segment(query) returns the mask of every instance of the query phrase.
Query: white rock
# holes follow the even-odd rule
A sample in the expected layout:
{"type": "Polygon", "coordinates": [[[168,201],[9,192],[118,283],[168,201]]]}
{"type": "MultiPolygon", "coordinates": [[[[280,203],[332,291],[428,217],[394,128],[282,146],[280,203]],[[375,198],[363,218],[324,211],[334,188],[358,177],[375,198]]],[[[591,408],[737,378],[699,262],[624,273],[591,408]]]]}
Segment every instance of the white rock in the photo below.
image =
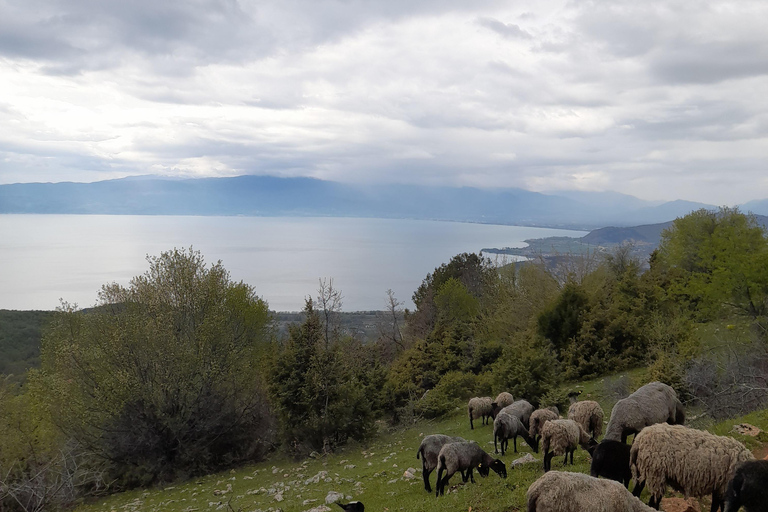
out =
{"type": "Polygon", "coordinates": [[[274,497],[275,501],[276,501],[280,502],[284,500],[283,493],[281,492],[277,492],[274,497]]]}
{"type": "Polygon", "coordinates": [[[344,495],[342,493],[334,491],[329,491],[325,499],[325,505],[334,503],[340,499],[344,499],[344,495]]]}

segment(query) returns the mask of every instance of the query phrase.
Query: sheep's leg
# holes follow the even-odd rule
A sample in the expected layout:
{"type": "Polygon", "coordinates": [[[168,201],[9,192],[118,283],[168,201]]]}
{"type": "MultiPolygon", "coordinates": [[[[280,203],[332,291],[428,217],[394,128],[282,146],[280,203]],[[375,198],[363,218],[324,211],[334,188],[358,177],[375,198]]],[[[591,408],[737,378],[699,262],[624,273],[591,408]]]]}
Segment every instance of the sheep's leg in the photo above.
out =
{"type": "Polygon", "coordinates": [[[470,414],[470,426],[473,431],[474,428],[473,423],[473,419],[471,413],[470,414]]]}
{"type": "Polygon", "coordinates": [[[569,452],[570,451],[566,450],[564,459],[563,466],[566,466],[568,462],[568,456],[569,452]]]}
{"type": "Polygon", "coordinates": [[[517,453],[518,453],[517,447],[516,444],[517,436],[514,436],[513,439],[514,452],[517,453]]]}
{"type": "Polygon", "coordinates": [[[547,472],[550,470],[551,466],[551,460],[554,455],[554,452],[550,453],[547,451],[544,456],[544,471],[547,472]]]}
{"type": "MultiPolygon", "coordinates": [[[[470,468],[468,471],[468,476],[470,481],[474,484],[475,482],[473,475],[473,468],[470,468]]],[[[466,480],[465,481],[466,483],[466,480]]]]}
{"type": "MultiPolygon", "coordinates": [[[[498,436],[497,433],[494,433],[494,450],[495,454],[497,454],[499,453],[497,445],[497,440],[498,436]]],[[[502,444],[502,448],[503,450],[503,446],[502,444]]]]}
{"type": "Polygon", "coordinates": [[[635,484],[633,491],[633,495],[639,498],[645,486],[645,480],[641,480],[643,481],[636,481],[635,484]]]}
{"type": "Polygon", "coordinates": [[[724,510],[724,500],[717,492],[713,492],[712,497],[712,503],[710,512],[717,512],[718,508],[722,511],[724,510]]]}
{"type": "Polygon", "coordinates": [[[576,450],[574,447],[570,452],[570,464],[572,465],[574,464],[573,457],[576,450]]]}
{"type": "Polygon", "coordinates": [[[432,470],[428,470],[426,469],[426,465],[423,465],[423,478],[425,489],[428,493],[432,491],[431,486],[429,480],[429,475],[431,474],[432,470]]]}

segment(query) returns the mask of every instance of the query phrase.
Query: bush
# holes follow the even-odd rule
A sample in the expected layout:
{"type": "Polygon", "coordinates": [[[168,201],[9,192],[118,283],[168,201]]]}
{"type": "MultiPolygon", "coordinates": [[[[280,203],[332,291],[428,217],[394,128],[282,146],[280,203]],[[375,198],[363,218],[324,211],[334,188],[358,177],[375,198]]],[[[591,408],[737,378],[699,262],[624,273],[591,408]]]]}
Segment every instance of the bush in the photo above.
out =
{"type": "Polygon", "coordinates": [[[475,375],[465,372],[453,371],[445,374],[435,388],[427,392],[416,404],[416,412],[427,418],[435,418],[446,414],[467,403],[470,398],[478,396],[491,396],[492,378],[490,374],[475,375]]]}

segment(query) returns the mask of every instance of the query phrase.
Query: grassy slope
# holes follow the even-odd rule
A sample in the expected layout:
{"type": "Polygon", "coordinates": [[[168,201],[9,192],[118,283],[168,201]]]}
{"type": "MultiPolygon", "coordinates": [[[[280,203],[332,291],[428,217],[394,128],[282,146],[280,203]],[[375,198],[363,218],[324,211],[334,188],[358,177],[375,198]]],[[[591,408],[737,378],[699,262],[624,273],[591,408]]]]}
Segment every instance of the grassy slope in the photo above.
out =
{"type": "MultiPolygon", "coordinates": [[[[457,435],[478,441],[489,453],[493,452],[492,425],[481,426],[477,421],[475,430],[470,430],[464,407],[441,421],[423,421],[410,428],[384,432],[367,446],[352,445],[329,457],[298,462],[283,458],[158,489],[132,491],[92,501],[76,508],[76,512],[108,511],[149,511],[187,512],[210,510],[256,511],[261,510],[305,511],[323,504],[328,491],[336,491],[364,503],[370,511],[431,511],[454,510],[495,511],[524,510],[526,490],[530,484],[543,474],[541,454],[534,454],[536,462],[509,469],[508,478],[504,481],[492,472],[488,478],[476,477],[476,484],[462,484],[460,475],[451,478],[452,492],[439,499],[424,490],[421,474],[421,461],[416,459],[416,450],[423,435],[434,433],[457,435]],[[322,471],[327,471],[327,479],[315,483],[305,483],[322,471]],[[417,469],[414,480],[404,479],[403,474],[409,467],[417,469]],[[283,501],[276,501],[275,494],[281,490],[283,501]],[[217,491],[226,491],[230,484],[232,490],[221,495],[217,491]]],[[[611,392],[621,375],[572,386],[583,390],[582,398],[598,400],[608,415],[615,400],[611,392]]],[[[768,410],[712,426],[709,430],[722,435],[732,435],[754,450],[760,450],[763,439],[750,438],[729,432],[734,424],[747,421],[768,431],[768,410]]],[[[578,449],[574,459],[575,465],[566,469],[589,473],[589,460],[585,451],[578,449]]],[[[518,455],[511,451],[501,458],[507,463],[532,451],[522,440],[518,439],[518,455]]],[[[627,373],[633,389],[643,380],[643,369],[627,373]]],[[[562,458],[553,459],[553,470],[562,469],[562,458]]],[[[430,479],[434,489],[436,476],[434,471],[430,479]]]]}

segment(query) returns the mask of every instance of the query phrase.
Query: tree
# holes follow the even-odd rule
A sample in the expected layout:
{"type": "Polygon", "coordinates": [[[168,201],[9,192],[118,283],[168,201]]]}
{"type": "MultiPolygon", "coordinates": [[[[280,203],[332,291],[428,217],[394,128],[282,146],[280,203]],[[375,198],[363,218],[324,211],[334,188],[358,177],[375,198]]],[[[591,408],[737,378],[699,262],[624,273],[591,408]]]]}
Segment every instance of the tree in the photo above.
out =
{"type": "Polygon", "coordinates": [[[207,267],[201,254],[193,249],[165,251],[158,257],[148,257],[149,269],[144,275],[133,278],[127,288],[117,284],[105,285],[100,293],[98,307],[86,312],[65,304],[42,341],[43,370],[40,377],[47,390],[58,426],[99,458],[110,461],[112,476],[125,485],[142,485],[183,475],[200,474],[240,461],[258,459],[271,444],[271,421],[261,368],[269,350],[270,320],[267,304],[246,284],[232,282],[220,262],[207,267]]]}

